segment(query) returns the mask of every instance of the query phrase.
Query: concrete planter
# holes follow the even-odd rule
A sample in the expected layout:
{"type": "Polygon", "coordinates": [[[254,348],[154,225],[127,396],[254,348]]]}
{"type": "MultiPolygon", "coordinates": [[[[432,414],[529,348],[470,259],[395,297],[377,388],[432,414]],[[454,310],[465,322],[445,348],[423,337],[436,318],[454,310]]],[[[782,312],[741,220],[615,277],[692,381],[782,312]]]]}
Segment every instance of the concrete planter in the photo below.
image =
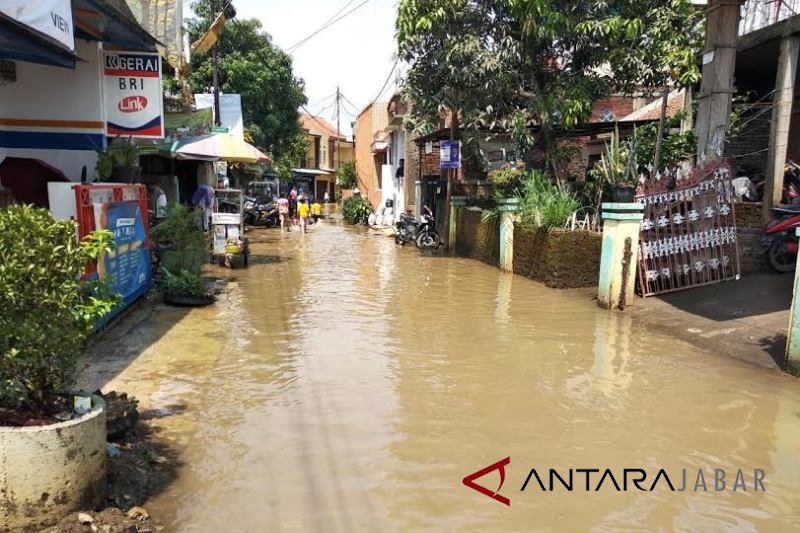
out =
{"type": "Polygon", "coordinates": [[[100,397],[92,396],[93,410],[83,416],[69,421],[46,426],[18,428],[0,427],[0,531],[39,527],[53,523],[75,510],[96,508],[104,504],[106,469],[106,420],[105,403],[100,397]]]}

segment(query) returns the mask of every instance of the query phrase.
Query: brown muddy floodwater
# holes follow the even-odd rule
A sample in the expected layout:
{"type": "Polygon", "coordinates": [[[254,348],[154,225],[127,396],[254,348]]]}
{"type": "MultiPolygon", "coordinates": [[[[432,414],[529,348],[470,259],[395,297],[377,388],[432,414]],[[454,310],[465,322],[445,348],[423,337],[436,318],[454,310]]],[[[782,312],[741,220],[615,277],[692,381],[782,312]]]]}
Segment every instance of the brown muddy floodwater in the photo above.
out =
{"type": "MultiPolygon", "coordinates": [[[[422,256],[411,248],[397,249],[391,239],[331,224],[316,228],[309,235],[254,232],[253,263],[247,270],[214,270],[215,275],[231,277],[230,290],[212,307],[188,312],[159,306],[147,321],[119,326],[119,341],[99,343],[93,365],[83,373],[82,384],[129,392],[161,416],[153,422],[180,454],[180,476],[145,506],[172,532],[244,531],[642,531],[786,531],[800,529],[800,380],[702,351],[680,341],[649,331],[625,315],[601,312],[584,292],[559,292],[471,260],[422,256]],[[572,493],[557,483],[553,492],[544,492],[534,479],[520,491],[533,467],[547,488],[551,467],[566,477],[570,469],[610,469],[621,487],[625,469],[645,469],[647,490],[662,467],[676,487],[674,493],[662,480],[653,491],[617,490],[609,479],[595,492],[600,475],[590,473],[590,491],[585,491],[585,474],[576,472],[572,493]],[[501,495],[510,499],[509,507],[463,485],[462,478],[510,456],[501,495]],[[726,491],[714,491],[714,470],[726,471],[726,491]],[[694,491],[698,470],[703,470],[708,491],[694,491]],[[764,470],[764,490],[754,491],[756,468],[764,470]],[[731,491],[739,468],[747,488],[731,491]],[[680,493],[684,468],[689,488],[680,493]]],[[[476,481],[494,492],[501,481],[497,470],[476,481]]]]}

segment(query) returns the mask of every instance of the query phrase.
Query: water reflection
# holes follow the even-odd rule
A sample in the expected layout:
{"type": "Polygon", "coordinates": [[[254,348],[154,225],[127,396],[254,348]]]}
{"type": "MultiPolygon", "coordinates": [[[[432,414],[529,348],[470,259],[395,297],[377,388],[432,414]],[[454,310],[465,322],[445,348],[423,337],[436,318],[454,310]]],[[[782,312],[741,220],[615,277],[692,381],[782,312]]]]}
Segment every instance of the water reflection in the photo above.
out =
{"type": "Polygon", "coordinates": [[[623,409],[627,407],[626,394],[634,379],[634,372],[628,367],[631,356],[632,320],[630,316],[620,313],[613,312],[595,314],[594,341],[592,351],[593,357],[591,367],[586,371],[570,377],[565,380],[567,394],[572,400],[589,404],[601,402],[610,409],[623,409]]]}
{"type": "MultiPolygon", "coordinates": [[[[472,260],[422,256],[412,248],[397,248],[390,239],[325,224],[307,235],[264,232],[252,248],[256,259],[248,270],[218,271],[236,282],[216,306],[183,316],[153,344],[147,330],[162,328],[157,319],[124,343],[144,343],[141,356],[104,386],[128,391],[143,400],[142,408],[170,414],[158,419],[159,428],[182,449],[184,468],[178,480],[147,506],[173,531],[375,531],[684,530],[753,529],[781,531],[800,527],[800,385],[797,380],[700,351],[678,341],[647,330],[624,314],[601,312],[585,294],[552,290],[472,260]],[[518,491],[531,467],[694,470],[765,468],[769,492],[556,492],[518,491]],[[503,492],[513,500],[509,509],[461,485],[462,477],[508,456],[512,458],[503,492]],[[259,256],[284,257],[284,261],[258,261],[259,256]]],[[[93,372],[95,379],[114,374],[93,372]]]]}

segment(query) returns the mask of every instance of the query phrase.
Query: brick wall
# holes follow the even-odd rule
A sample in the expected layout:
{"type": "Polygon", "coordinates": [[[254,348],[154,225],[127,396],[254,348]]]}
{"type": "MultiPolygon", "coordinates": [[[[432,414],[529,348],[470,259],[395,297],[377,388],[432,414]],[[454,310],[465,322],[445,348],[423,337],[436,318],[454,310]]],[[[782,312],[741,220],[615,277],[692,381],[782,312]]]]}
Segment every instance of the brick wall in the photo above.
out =
{"type": "Polygon", "coordinates": [[[759,229],[763,227],[764,223],[762,210],[764,205],[760,202],[735,202],[735,210],[737,227],[744,228],[759,229]]]}
{"type": "Polygon", "coordinates": [[[640,99],[624,96],[612,96],[598,100],[595,104],[590,121],[593,122],[599,122],[604,110],[610,109],[614,114],[615,119],[619,120],[628,115],[646,103],[640,99]]]}
{"type": "Polygon", "coordinates": [[[771,272],[766,259],[765,252],[759,242],[760,230],[750,228],[738,229],[737,236],[737,241],[741,271],[742,275],[764,272],[771,272]]]}
{"type": "Polygon", "coordinates": [[[762,174],[766,171],[767,149],[769,145],[771,116],[771,111],[760,106],[756,106],[742,117],[742,122],[747,124],[744,130],[738,135],[732,138],[728,138],[724,154],[730,161],[736,175],[742,175],[750,177],[747,167],[752,167],[762,174]]]}

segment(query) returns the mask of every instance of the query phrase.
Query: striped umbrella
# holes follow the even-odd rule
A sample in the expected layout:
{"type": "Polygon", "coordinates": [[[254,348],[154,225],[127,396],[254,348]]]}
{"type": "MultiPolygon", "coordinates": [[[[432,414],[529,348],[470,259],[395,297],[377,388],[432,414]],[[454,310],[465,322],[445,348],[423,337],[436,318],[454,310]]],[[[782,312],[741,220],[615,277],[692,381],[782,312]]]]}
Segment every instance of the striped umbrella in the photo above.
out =
{"type": "Polygon", "coordinates": [[[233,135],[225,133],[214,133],[177,142],[172,147],[171,151],[180,157],[188,159],[217,160],[244,163],[270,163],[269,157],[255,147],[233,135]]]}

